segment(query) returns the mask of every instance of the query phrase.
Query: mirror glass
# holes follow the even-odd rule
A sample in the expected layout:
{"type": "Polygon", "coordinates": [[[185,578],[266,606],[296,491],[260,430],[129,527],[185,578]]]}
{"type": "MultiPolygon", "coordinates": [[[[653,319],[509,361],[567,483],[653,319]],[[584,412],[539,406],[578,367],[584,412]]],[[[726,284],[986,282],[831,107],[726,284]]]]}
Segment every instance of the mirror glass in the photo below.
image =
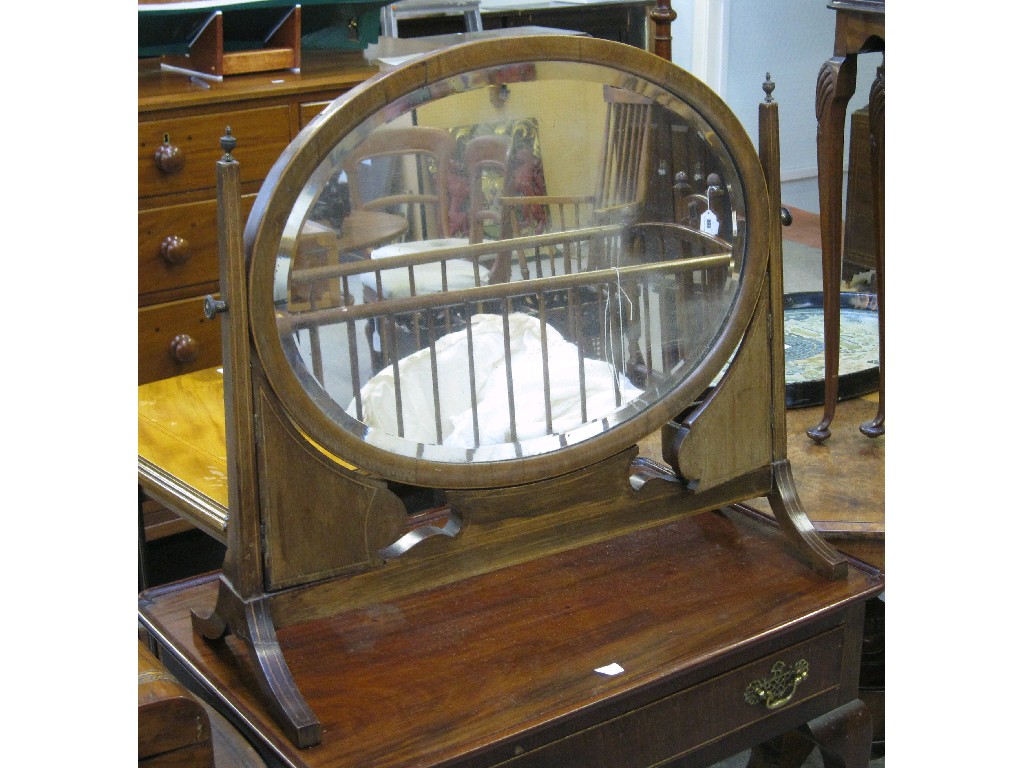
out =
{"type": "Polygon", "coordinates": [[[448,462],[501,461],[559,450],[625,424],[697,374],[714,377],[698,365],[726,328],[743,276],[745,218],[743,189],[727,151],[696,110],[657,85],[599,64],[542,61],[487,68],[430,84],[388,105],[341,139],[303,186],[285,226],[274,274],[274,299],[280,340],[291,368],[318,407],[350,434],[399,455],[448,462]]]}

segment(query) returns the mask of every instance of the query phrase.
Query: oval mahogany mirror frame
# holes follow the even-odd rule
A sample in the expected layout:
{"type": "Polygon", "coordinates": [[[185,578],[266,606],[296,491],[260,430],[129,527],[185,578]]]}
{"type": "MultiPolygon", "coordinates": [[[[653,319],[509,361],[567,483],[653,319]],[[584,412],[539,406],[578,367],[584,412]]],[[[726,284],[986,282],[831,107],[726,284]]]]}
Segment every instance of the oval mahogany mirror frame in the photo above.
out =
{"type": "Polygon", "coordinates": [[[768,244],[767,191],[757,153],[738,119],[717,95],[694,76],[653,54],[622,44],[587,37],[543,36],[469,43],[426,56],[390,72],[378,75],[334,101],[318,118],[306,126],[275,163],[259,193],[245,230],[245,246],[249,269],[249,309],[254,347],[271,389],[298,428],[323,449],[373,475],[392,481],[437,488],[492,488],[535,482],[585,467],[625,450],[655,431],[691,404],[726,366],[751,318],[766,273],[768,244]],[[547,61],[598,65],[654,85],[694,110],[707,124],[717,144],[735,167],[740,187],[729,192],[742,201],[744,235],[735,239],[744,252],[734,254],[736,263],[743,265],[735,300],[722,329],[700,361],[673,390],[605,431],[588,430],[585,439],[548,452],[500,461],[448,462],[395,454],[360,438],[330,415],[338,406],[326,396],[319,402],[302,383],[287,358],[279,336],[274,297],[275,264],[286,225],[300,192],[335,146],[351,132],[395,101],[437,82],[487,68],[518,63],[547,61]]]}

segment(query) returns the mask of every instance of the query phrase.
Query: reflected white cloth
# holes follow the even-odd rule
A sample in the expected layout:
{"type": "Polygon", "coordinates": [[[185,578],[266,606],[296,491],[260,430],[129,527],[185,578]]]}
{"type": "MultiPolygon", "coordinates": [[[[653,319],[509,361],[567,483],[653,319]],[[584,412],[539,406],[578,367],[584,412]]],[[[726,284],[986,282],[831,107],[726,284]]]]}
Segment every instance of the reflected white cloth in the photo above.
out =
{"type": "MultiPolygon", "coordinates": [[[[375,260],[428,252],[434,250],[468,245],[469,241],[465,238],[443,238],[391,244],[371,251],[370,258],[375,260]]],[[[458,290],[475,286],[475,267],[471,261],[454,259],[446,262],[445,270],[448,290],[458,290]]],[[[441,263],[431,263],[413,267],[417,294],[437,293],[443,290],[441,263]]],[[[382,298],[410,296],[408,267],[381,271],[382,298]]],[[[372,290],[377,291],[376,274],[366,272],[362,277],[363,284],[372,290]]],[[[481,269],[481,284],[487,284],[487,269],[481,269]]]]}
{"type": "MultiPolygon", "coordinates": [[[[500,315],[476,314],[472,320],[473,359],[480,445],[510,442],[511,436],[503,322],[500,315]]],[[[518,441],[547,435],[542,358],[541,325],[538,319],[522,313],[509,315],[510,356],[518,441]]],[[[435,344],[439,385],[441,443],[447,446],[475,447],[466,329],[441,337],[435,344]]],[[[556,434],[583,425],[578,349],[549,325],[546,329],[552,425],[556,434]]],[[[429,347],[403,358],[398,363],[405,439],[431,444],[438,442],[429,347]]],[[[587,420],[602,418],[615,410],[616,379],[623,404],[642,392],[603,361],[584,358],[587,420]]],[[[388,367],[373,377],[361,390],[364,424],[398,436],[393,368],[388,367]]],[[[347,410],[350,415],[357,416],[354,398],[347,410]]]]}

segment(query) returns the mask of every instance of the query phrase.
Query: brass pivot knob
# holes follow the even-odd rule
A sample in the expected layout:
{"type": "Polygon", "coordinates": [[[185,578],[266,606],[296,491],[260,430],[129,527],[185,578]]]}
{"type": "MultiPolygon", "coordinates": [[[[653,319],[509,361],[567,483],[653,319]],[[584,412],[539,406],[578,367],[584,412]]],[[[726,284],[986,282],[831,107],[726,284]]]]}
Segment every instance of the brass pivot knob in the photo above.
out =
{"type": "Polygon", "coordinates": [[[191,257],[191,245],[187,239],[174,235],[169,235],[161,242],[160,249],[160,255],[169,266],[179,266],[185,264],[191,257]]]}
{"type": "Polygon", "coordinates": [[[179,334],[172,339],[170,346],[170,355],[176,362],[184,364],[194,362],[198,357],[199,353],[198,346],[192,337],[187,334],[179,334]]]}
{"type": "Polygon", "coordinates": [[[171,144],[169,138],[165,137],[164,141],[157,149],[154,155],[154,160],[157,167],[163,174],[172,175],[178,173],[184,168],[186,159],[185,152],[175,145],[171,144]]]}
{"type": "Polygon", "coordinates": [[[204,314],[207,319],[212,319],[218,315],[227,311],[227,305],[225,301],[218,299],[211,295],[207,295],[204,300],[204,314]]]}

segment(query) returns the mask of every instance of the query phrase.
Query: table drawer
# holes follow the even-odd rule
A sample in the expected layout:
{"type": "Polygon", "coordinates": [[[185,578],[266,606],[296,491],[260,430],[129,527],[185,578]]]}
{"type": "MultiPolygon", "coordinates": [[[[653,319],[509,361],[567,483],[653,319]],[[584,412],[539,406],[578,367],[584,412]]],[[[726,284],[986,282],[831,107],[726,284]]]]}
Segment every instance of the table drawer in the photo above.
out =
{"type": "Polygon", "coordinates": [[[304,102],[299,105],[299,114],[300,128],[306,125],[322,113],[324,109],[332,103],[331,101],[319,101],[315,102],[304,102]]]}
{"type": "MultiPolygon", "coordinates": [[[[145,299],[146,295],[219,280],[219,269],[216,200],[170,206],[140,211],[138,221],[138,291],[141,304],[154,303],[145,299]]],[[[247,217],[255,200],[255,194],[242,197],[243,217],[247,217]]]]}
{"type": "Polygon", "coordinates": [[[654,765],[683,755],[728,734],[744,728],[824,693],[829,699],[822,711],[832,710],[838,703],[835,693],[841,678],[844,629],[837,628],[753,662],[576,734],[523,754],[509,763],[517,768],[571,765],[602,765],[606,754],[631,755],[636,759],[628,765],[654,765]],[[779,696],[772,709],[756,696],[756,689],[774,676],[780,677],[779,696]],[[794,686],[782,673],[790,673],[795,669],[806,669],[806,676],[794,686]]]}
{"type": "Polygon", "coordinates": [[[288,105],[150,121],[139,121],[138,180],[139,197],[144,197],[216,188],[216,162],[222,155],[220,140],[229,125],[238,142],[234,155],[239,161],[242,182],[261,181],[291,139],[290,110],[288,105]],[[163,168],[159,167],[156,155],[161,150],[163,168]]]}
{"type": "Polygon", "coordinates": [[[221,336],[219,316],[210,321],[204,314],[204,297],[139,308],[138,355],[139,384],[216,366],[221,363],[221,336]]]}

